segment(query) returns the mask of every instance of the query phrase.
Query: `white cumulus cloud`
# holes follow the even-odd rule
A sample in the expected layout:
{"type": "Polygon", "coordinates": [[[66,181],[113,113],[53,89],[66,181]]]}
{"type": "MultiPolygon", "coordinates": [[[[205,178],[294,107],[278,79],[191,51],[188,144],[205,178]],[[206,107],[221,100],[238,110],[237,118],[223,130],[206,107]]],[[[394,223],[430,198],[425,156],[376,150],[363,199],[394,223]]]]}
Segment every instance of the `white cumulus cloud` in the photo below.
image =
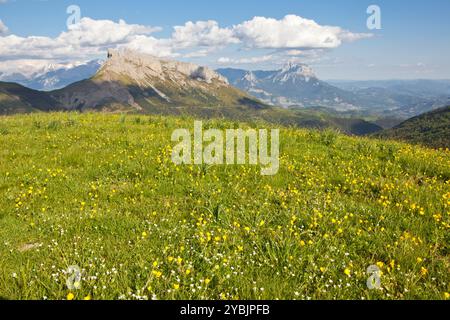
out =
{"type": "Polygon", "coordinates": [[[0,56],[12,58],[12,57],[21,58],[59,58],[86,57],[102,53],[109,47],[113,47],[126,44],[132,44],[139,41],[140,37],[145,37],[149,42],[152,38],[147,35],[160,29],[140,25],[128,24],[121,19],[118,23],[108,20],[95,20],[88,18],[83,18],[78,24],[70,25],[68,31],[63,32],[55,38],[35,36],[23,37],[12,35],[0,37],[0,56]]]}
{"type": "Polygon", "coordinates": [[[172,42],[168,39],[158,39],[154,37],[142,35],[138,35],[133,37],[126,43],[124,43],[118,46],[120,48],[126,48],[152,55],[159,57],[170,57],[174,58],[179,56],[179,54],[173,51],[173,47],[172,42]]]}
{"type": "Polygon", "coordinates": [[[85,60],[93,59],[105,55],[108,48],[128,48],[161,57],[170,58],[182,57],[192,59],[213,55],[219,50],[224,49],[230,58],[222,57],[215,61],[221,64],[253,64],[274,61],[277,57],[302,56],[325,49],[336,48],[344,42],[354,41],[372,36],[371,34],[359,33],[353,33],[336,26],[326,26],[320,25],[314,21],[295,15],[288,15],[281,19],[262,17],[257,17],[233,26],[223,27],[215,20],[187,22],[183,25],[175,26],[171,35],[166,38],[159,38],[153,34],[161,28],[135,24],[129,24],[122,19],[117,22],[109,20],[96,20],[86,17],[82,18],[79,23],[70,26],[56,37],[36,36],[30,36],[24,37],[8,33],[8,29],[0,19],[0,61],[62,61],[85,60]],[[264,56],[246,57],[238,57],[241,49],[250,49],[264,56]],[[276,54],[265,52],[265,49],[275,50],[276,54]]]}
{"type": "Polygon", "coordinates": [[[172,38],[174,45],[184,48],[198,46],[202,47],[203,46],[207,47],[224,46],[230,44],[239,42],[240,41],[233,36],[233,31],[228,28],[220,28],[217,21],[210,20],[208,21],[187,22],[184,26],[175,26],[172,38]]]}
{"type": "Polygon", "coordinates": [[[245,46],[257,48],[284,49],[295,49],[304,48],[308,49],[329,48],[335,48],[340,46],[343,41],[352,41],[363,38],[370,37],[370,34],[362,34],[352,33],[335,26],[324,26],[320,25],[313,20],[303,18],[296,15],[288,15],[280,20],[263,17],[255,17],[251,20],[243,22],[233,28],[234,35],[243,42],[245,46]]]}
{"type": "Polygon", "coordinates": [[[123,20],[119,20],[118,24],[109,20],[95,20],[88,18],[82,18],[80,22],[69,26],[69,31],[61,33],[57,40],[64,43],[79,46],[95,46],[114,45],[112,44],[127,42],[132,37],[136,35],[146,35],[160,30],[160,28],[156,28],[134,24],[128,24],[123,20]]]}

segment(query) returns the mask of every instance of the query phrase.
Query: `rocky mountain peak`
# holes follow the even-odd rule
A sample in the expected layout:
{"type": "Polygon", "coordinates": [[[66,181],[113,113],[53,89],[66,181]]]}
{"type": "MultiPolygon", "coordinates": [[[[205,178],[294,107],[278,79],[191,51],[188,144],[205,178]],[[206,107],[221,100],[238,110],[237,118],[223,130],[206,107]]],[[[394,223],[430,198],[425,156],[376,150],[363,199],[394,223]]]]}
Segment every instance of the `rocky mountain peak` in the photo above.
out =
{"type": "Polygon", "coordinates": [[[240,82],[248,88],[251,88],[257,85],[258,81],[258,78],[252,71],[248,71],[244,76],[240,82]]]}
{"type": "Polygon", "coordinates": [[[189,80],[193,80],[202,82],[211,83],[216,80],[225,85],[229,85],[227,79],[214,71],[210,68],[189,63],[163,59],[150,55],[127,49],[119,50],[109,49],[107,54],[108,59],[100,71],[106,77],[111,76],[111,73],[122,76],[126,76],[138,82],[151,78],[156,78],[162,81],[170,80],[177,82],[184,82],[189,80]]]}
{"type": "Polygon", "coordinates": [[[305,64],[296,63],[289,60],[283,67],[278,74],[274,75],[274,81],[278,81],[283,82],[290,81],[303,80],[308,81],[311,79],[318,79],[314,72],[312,68],[305,64]]]}

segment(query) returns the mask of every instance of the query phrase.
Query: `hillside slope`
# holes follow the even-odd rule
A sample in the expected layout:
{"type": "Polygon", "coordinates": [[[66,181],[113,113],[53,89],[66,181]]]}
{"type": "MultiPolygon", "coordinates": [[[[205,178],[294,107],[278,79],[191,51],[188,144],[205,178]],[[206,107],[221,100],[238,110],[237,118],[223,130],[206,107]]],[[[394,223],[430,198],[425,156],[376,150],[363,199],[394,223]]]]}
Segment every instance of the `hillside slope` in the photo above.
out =
{"type": "Polygon", "coordinates": [[[0,115],[20,113],[26,113],[40,111],[54,111],[63,109],[60,103],[44,92],[33,90],[14,83],[0,82],[0,115]]]}
{"type": "Polygon", "coordinates": [[[395,127],[392,129],[381,132],[378,136],[385,138],[401,140],[406,142],[422,144],[430,147],[439,148],[441,147],[446,148],[450,148],[450,106],[448,106],[443,108],[430,112],[408,120],[395,127]]]}

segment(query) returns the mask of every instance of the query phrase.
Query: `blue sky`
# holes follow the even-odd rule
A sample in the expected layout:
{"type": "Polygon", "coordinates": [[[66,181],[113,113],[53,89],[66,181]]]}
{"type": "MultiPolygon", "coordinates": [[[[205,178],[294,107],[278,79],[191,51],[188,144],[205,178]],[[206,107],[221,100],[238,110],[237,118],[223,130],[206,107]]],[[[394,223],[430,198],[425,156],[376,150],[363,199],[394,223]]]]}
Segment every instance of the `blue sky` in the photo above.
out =
{"type": "MultiPolygon", "coordinates": [[[[102,56],[105,46],[126,45],[130,43],[137,47],[147,49],[155,43],[155,49],[149,53],[163,52],[162,45],[175,58],[216,67],[236,67],[248,69],[274,69],[291,60],[310,64],[322,79],[339,79],[450,78],[450,0],[415,1],[393,0],[289,0],[269,1],[243,0],[211,1],[201,0],[183,1],[179,0],[149,1],[130,0],[126,1],[86,0],[73,1],[51,0],[5,0],[0,0],[0,19],[4,27],[2,47],[9,47],[0,52],[0,66],[4,61],[41,60],[53,61],[74,59],[79,60],[102,56]],[[285,39],[289,34],[280,33],[281,41],[259,43],[261,34],[254,35],[254,29],[240,29],[237,42],[232,39],[225,45],[191,41],[195,37],[183,34],[183,41],[173,45],[172,35],[174,26],[185,26],[186,22],[214,20],[222,31],[217,36],[229,35],[226,31],[258,16],[282,21],[286,15],[293,15],[315,21],[319,27],[328,26],[338,27],[357,36],[357,41],[346,41],[339,35],[339,43],[329,48],[319,48],[315,45],[295,48],[285,43],[292,43],[285,39]],[[58,37],[67,30],[66,21],[68,17],[66,10],[68,6],[74,4],[81,8],[81,16],[95,20],[110,20],[116,23],[122,18],[129,25],[161,27],[145,35],[152,41],[137,41],[141,36],[141,31],[135,31],[126,38],[111,43],[103,42],[95,51],[82,47],[83,54],[78,56],[74,53],[56,48],[54,43],[49,44],[48,52],[60,50],[61,54],[44,53],[38,48],[32,56],[34,42],[28,37],[39,36],[62,43],[58,37]],[[366,23],[369,16],[366,12],[368,5],[377,4],[381,10],[382,30],[368,30],[366,23]],[[16,44],[11,36],[19,37],[20,43],[16,44]],[[31,46],[29,54],[25,51],[31,46]]],[[[92,40],[83,42],[86,47],[93,47],[92,40]]],[[[86,22],[88,32],[93,25],[86,22]]],[[[78,44],[68,41],[77,48],[78,44]]]]}

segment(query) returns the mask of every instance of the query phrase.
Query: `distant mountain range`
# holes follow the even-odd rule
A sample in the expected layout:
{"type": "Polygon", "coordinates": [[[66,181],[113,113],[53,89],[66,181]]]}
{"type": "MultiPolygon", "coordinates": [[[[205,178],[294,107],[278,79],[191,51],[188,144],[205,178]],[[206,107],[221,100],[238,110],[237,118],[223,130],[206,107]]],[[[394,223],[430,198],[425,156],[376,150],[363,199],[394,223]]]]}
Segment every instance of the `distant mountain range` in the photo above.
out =
{"type": "Polygon", "coordinates": [[[446,105],[450,103],[450,81],[443,80],[391,81],[368,81],[364,82],[352,81],[339,81],[327,82],[320,80],[308,65],[288,63],[283,69],[272,71],[251,71],[239,69],[218,69],[217,71],[228,79],[230,83],[269,104],[292,108],[305,108],[324,107],[333,109],[348,115],[360,117],[368,117],[375,116],[385,118],[406,119],[417,115],[446,105]]]}
{"type": "MultiPolygon", "coordinates": [[[[227,79],[211,69],[194,64],[162,59],[128,50],[122,51],[111,50],[108,54],[108,58],[97,72],[90,78],[73,83],[61,89],[46,92],[30,89],[14,83],[0,83],[0,114],[10,114],[20,112],[49,111],[49,110],[78,111],[125,112],[159,114],[188,115],[205,118],[226,118],[235,120],[254,121],[262,120],[287,125],[319,129],[334,128],[349,134],[369,134],[383,130],[380,126],[361,119],[340,118],[339,116],[313,110],[287,109],[269,105],[229,84],[227,79]]],[[[286,74],[286,80],[291,76],[286,74]]]]}
{"type": "Polygon", "coordinates": [[[272,71],[251,71],[236,69],[218,69],[217,71],[229,80],[230,83],[239,88],[268,103],[285,107],[312,107],[316,106],[329,107],[341,111],[356,110],[360,109],[357,98],[353,93],[340,89],[318,79],[311,68],[308,65],[289,63],[280,70],[272,71]]]}
{"type": "Polygon", "coordinates": [[[0,81],[0,114],[48,111],[80,111],[123,112],[156,114],[187,115],[204,118],[226,118],[235,120],[254,121],[262,120],[287,125],[318,129],[333,128],[349,134],[364,135],[377,133],[387,128],[396,128],[381,133],[381,136],[403,138],[413,141],[419,141],[421,136],[428,145],[446,145],[445,138],[438,137],[449,133],[444,129],[448,122],[441,125],[436,119],[449,120],[441,111],[397,125],[407,118],[437,108],[448,101],[450,90],[450,81],[370,81],[364,82],[336,81],[329,83],[319,80],[308,65],[290,63],[280,70],[272,71],[249,71],[237,69],[220,69],[216,71],[194,64],[162,59],[129,50],[110,50],[106,61],[94,61],[87,63],[61,67],[51,66],[32,76],[0,75],[3,80],[16,76],[20,84],[0,81]],[[425,126],[434,121],[431,129],[425,126]]]}
{"type": "Polygon", "coordinates": [[[398,117],[409,118],[437,109],[450,104],[450,80],[380,80],[376,81],[328,81],[333,85],[347,91],[353,92],[362,98],[367,100],[377,100],[386,107],[382,110],[385,115],[394,115],[398,117]]]}
{"type": "Polygon", "coordinates": [[[422,144],[423,145],[436,148],[450,148],[450,106],[441,108],[410,119],[391,129],[384,131],[377,135],[379,137],[400,140],[412,143],[422,144]]]}
{"type": "Polygon", "coordinates": [[[36,90],[40,90],[49,91],[62,88],[75,82],[90,78],[98,71],[104,60],[94,60],[84,63],[61,65],[54,65],[50,64],[41,70],[33,73],[30,75],[25,75],[20,73],[4,74],[0,73],[0,81],[17,83],[29,88],[36,90]]]}
{"type": "MultiPolygon", "coordinates": [[[[25,101],[34,109],[43,109],[39,100],[26,99],[20,94],[25,93],[29,96],[32,91],[34,97],[45,98],[51,108],[58,107],[64,110],[119,112],[174,113],[183,113],[186,108],[204,108],[221,106],[234,107],[240,106],[244,107],[248,106],[256,109],[269,107],[249,95],[229,85],[226,79],[212,70],[192,64],[166,60],[128,50],[121,51],[109,50],[108,59],[92,77],[71,84],[61,89],[45,92],[28,89],[11,84],[2,85],[4,94],[9,96],[9,102],[13,101],[16,95],[16,100],[25,101]]],[[[5,98],[0,103],[5,104],[5,98]]]]}
{"type": "MultiPolygon", "coordinates": [[[[254,97],[266,104],[288,108],[316,108],[323,111],[323,107],[329,110],[339,111],[339,117],[351,117],[368,119],[388,128],[401,122],[401,121],[450,104],[450,80],[399,80],[377,81],[344,81],[334,80],[326,82],[319,79],[315,74],[311,67],[304,64],[288,63],[282,69],[271,71],[251,71],[239,69],[221,69],[215,70],[221,75],[232,85],[246,92],[249,96],[254,97]]],[[[20,73],[6,74],[0,74],[0,81],[9,82],[14,82],[35,90],[51,91],[59,89],[95,76],[103,64],[104,60],[95,60],[90,62],[61,65],[49,65],[41,70],[30,75],[25,75],[20,73]]]]}
{"type": "Polygon", "coordinates": [[[398,94],[414,96],[425,98],[433,98],[441,96],[445,96],[450,97],[450,80],[381,80],[359,81],[333,80],[327,81],[331,84],[342,89],[353,92],[357,92],[361,90],[367,90],[373,88],[385,89],[398,94]]]}

